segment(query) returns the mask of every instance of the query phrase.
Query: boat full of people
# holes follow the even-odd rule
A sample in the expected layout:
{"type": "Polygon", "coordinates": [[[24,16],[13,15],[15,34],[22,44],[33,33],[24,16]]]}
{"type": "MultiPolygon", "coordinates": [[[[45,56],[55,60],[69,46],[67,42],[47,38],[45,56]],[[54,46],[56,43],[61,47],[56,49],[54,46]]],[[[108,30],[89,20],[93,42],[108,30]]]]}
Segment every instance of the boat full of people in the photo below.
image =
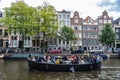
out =
{"type": "Polygon", "coordinates": [[[99,55],[95,56],[97,55],[92,55],[84,57],[83,56],[79,57],[75,55],[70,55],[60,56],[48,55],[40,56],[40,57],[36,55],[36,56],[29,55],[28,61],[28,65],[29,69],[36,70],[45,71],[60,72],[68,72],[83,71],[88,71],[97,70],[101,70],[101,64],[102,60],[100,56],[99,55]]]}

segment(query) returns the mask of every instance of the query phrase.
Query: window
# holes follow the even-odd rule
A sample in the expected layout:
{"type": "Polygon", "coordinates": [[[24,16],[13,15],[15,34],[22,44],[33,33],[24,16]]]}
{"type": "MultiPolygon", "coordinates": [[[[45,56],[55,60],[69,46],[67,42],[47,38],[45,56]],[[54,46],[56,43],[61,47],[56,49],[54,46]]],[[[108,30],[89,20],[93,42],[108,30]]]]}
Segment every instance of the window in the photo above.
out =
{"type": "Polygon", "coordinates": [[[59,15],[59,19],[61,19],[61,15],[59,15]]]}
{"type": "Polygon", "coordinates": [[[88,21],[90,24],[92,22],[91,18],[89,18],[88,21]]]}
{"type": "Polygon", "coordinates": [[[61,39],[59,39],[59,44],[61,44],[61,39]]]}
{"type": "Polygon", "coordinates": [[[119,39],[119,34],[116,34],[116,39],[119,39]]]}
{"type": "Polygon", "coordinates": [[[87,31],[86,30],[89,28],[87,26],[83,26],[83,30],[87,31]]]}
{"type": "Polygon", "coordinates": [[[83,44],[86,45],[87,44],[87,40],[83,40],[83,44]]]}
{"type": "Polygon", "coordinates": [[[118,33],[119,33],[119,29],[115,29],[115,32],[118,33]]]}
{"type": "Polygon", "coordinates": [[[8,34],[7,30],[5,30],[4,35],[4,36],[8,36],[8,34]]]}
{"type": "Polygon", "coordinates": [[[112,21],[110,20],[108,20],[108,23],[112,23],[112,21]]]}
{"type": "Polygon", "coordinates": [[[76,33],[75,35],[78,39],[79,38],[79,34],[76,33]]]}
{"type": "Polygon", "coordinates": [[[97,30],[97,27],[96,26],[92,26],[92,30],[97,30]]]}
{"type": "Polygon", "coordinates": [[[74,30],[78,30],[78,27],[76,26],[75,25],[74,30]]]}
{"type": "Polygon", "coordinates": [[[86,38],[87,37],[87,33],[83,33],[83,38],[86,38]]]}
{"type": "Polygon", "coordinates": [[[35,40],[33,40],[32,43],[33,46],[35,46],[35,40]]]}
{"type": "Polygon", "coordinates": [[[106,16],[104,14],[104,19],[106,19],[106,16]]]}
{"type": "Polygon", "coordinates": [[[3,47],[3,39],[0,39],[0,47],[3,47]]]}
{"type": "Polygon", "coordinates": [[[104,20],[104,23],[107,23],[107,20],[104,20]]]}
{"type": "Polygon", "coordinates": [[[67,21],[67,26],[69,26],[69,21],[67,21]]]}
{"type": "Polygon", "coordinates": [[[75,16],[75,18],[78,18],[78,16],[75,16]]]}
{"type": "Polygon", "coordinates": [[[99,23],[102,23],[102,20],[99,20],[99,23]]]}
{"type": "Polygon", "coordinates": [[[74,19],[74,23],[78,23],[78,19],[74,19]]]}
{"type": "Polygon", "coordinates": [[[91,36],[90,32],[89,34],[88,32],[88,38],[92,37],[91,36]]]}
{"type": "Polygon", "coordinates": [[[69,19],[69,15],[67,15],[68,20],[69,19]]]}
{"type": "Polygon", "coordinates": [[[3,15],[4,14],[0,13],[0,17],[3,17],[3,15]]]}
{"type": "Polygon", "coordinates": [[[0,34],[2,37],[2,29],[0,29],[0,34]]]}
{"type": "Polygon", "coordinates": [[[63,15],[63,19],[65,19],[65,15],[63,15]]]}
{"type": "Polygon", "coordinates": [[[17,40],[17,36],[11,36],[11,40],[17,40]]]}
{"type": "Polygon", "coordinates": [[[65,26],[65,21],[63,21],[63,26],[65,26]]]}
{"type": "Polygon", "coordinates": [[[63,44],[65,44],[65,40],[63,40],[63,44]]]}

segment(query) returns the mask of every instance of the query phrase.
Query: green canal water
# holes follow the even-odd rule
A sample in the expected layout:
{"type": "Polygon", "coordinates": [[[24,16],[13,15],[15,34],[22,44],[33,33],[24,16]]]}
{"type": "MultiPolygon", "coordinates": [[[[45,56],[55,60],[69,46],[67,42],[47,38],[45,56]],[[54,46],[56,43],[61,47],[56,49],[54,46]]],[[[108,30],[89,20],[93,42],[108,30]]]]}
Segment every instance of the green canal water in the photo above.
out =
{"type": "Polygon", "coordinates": [[[120,80],[120,59],[108,59],[103,61],[102,64],[102,69],[101,71],[97,71],[83,72],[77,72],[73,73],[69,72],[52,72],[30,71],[28,67],[27,62],[26,60],[6,60],[0,59],[0,80],[120,80]]]}

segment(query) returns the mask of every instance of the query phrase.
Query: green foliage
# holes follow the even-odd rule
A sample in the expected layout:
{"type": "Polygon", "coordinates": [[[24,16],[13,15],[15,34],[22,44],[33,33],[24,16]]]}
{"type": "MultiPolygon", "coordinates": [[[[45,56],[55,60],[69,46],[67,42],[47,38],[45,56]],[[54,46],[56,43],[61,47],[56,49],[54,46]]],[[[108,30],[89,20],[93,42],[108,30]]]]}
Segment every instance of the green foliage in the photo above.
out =
{"type": "Polygon", "coordinates": [[[43,32],[47,35],[45,36],[52,36],[57,34],[58,29],[57,20],[57,16],[55,8],[51,5],[46,2],[44,2],[43,5],[38,7],[39,8],[39,12],[38,12],[41,19],[40,20],[42,19],[43,21],[41,23],[41,32],[43,32]]]}
{"type": "Polygon", "coordinates": [[[69,41],[73,41],[77,40],[77,37],[76,37],[73,29],[69,27],[65,26],[61,27],[61,28],[59,32],[59,38],[65,41],[67,41],[68,44],[69,41]]]}
{"type": "Polygon", "coordinates": [[[36,24],[36,20],[37,10],[35,8],[31,7],[30,7],[27,5],[22,1],[17,1],[19,2],[13,3],[12,2],[11,7],[3,9],[5,10],[5,16],[3,20],[3,24],[7,26],[8,26],[9,32],[11,33],[12,32],[13,33],[18,32],[23,35],[33,35],[34,30],[33,30],[36,26],[37,22],[36,24]]]}
{"type": "Polygon", "coordinates": [[[110,45],[113,43],[114,43],[115,39],[115,33],[113,31],[112,26],[111,28],[110,24],[105,24],[104,28],[102,30],[100,35],[100,39],[99,39],[102,44],[105,45],[109,46],[110,45]]]}
{"type": "Polygon", "coordinates": [[[32,35],[34,36],[38,34],[43,32],[44,33],[49,36],[52,35],[52,36],[57,34],[58,29],[57,20],[57,16],[55,8],[51,5],[50,5],[46,2],[42,3],[44,4],[40,6],[38,6],[38,11],[36,8],[28,6],[28,5],[23,2],[25,1],[19,1],[15,3],[13,3],[10,5],[12,6],[4,9],[5,11],[5,16],[2,20],[2,23],[6,26],[8,26],[9,32],[9,33],[13,33],[18,32],[23,35],[28,35],[32,36],[32,35]]]}

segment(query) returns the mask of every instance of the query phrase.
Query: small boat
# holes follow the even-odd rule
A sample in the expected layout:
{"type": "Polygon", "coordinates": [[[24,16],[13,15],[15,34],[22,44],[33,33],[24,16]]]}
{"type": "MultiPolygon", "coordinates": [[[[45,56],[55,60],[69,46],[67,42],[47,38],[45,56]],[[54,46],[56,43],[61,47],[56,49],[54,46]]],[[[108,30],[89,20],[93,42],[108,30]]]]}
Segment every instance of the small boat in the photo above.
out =
{"type": "Polygon", "coordinates": [[[91,49],[90,54],[98,55],[102,57],[104,59],[108,59],[109,57],[109,55],[104,53],[102,50],[92,50],[91,49]]]}
{"type": "Polygon", "coordinates": [[[88,71],[97,70],[101,70],[101,61],[93,63],[78,64],[62,64],[48,63],[37,62],[32,60],[29,58],[28,59],[28,66],[30,70],[36,70],[45,71],[60,72],[73,72],[78,71],[76,72],[81,71],[88,71]]]}

